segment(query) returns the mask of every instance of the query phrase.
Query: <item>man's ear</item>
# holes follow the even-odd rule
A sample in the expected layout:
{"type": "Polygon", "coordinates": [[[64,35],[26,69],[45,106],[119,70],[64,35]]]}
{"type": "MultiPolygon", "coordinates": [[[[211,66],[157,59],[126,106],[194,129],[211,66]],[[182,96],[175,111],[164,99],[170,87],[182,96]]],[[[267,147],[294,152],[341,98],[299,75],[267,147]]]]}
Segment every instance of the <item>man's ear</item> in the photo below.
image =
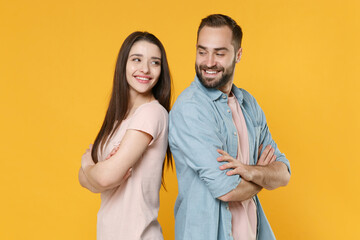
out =
{"type": "Polygon", "coordinates": [[[236,62],[237,64],[240,60],[242,55],[242,48],[239,48],[239,49],[236,54],[236,62]]]}

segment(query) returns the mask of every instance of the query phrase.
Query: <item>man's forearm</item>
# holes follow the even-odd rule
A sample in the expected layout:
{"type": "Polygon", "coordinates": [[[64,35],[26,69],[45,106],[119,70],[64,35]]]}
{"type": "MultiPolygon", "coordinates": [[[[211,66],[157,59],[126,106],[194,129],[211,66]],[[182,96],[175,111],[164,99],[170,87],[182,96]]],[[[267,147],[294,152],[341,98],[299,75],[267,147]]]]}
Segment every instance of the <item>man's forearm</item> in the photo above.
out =
{"type": "Polygon", "coordinates": [[[242,179],[256,184],[266,189],[271,190],[277,188],[281,186],[285,186],[289,183],[290,175],[287,165],[280,161],[275,161],[274,151],[270,151],[271,147],[267,146],[258,161],[257,165],[250,165],[244,164],[239,161],[235,159],[226,152],[220,149],[217,150],[222,156],[218,157],[216,161],[223,162],[228,162],[221,166],[220,167],[221,170],[232,169],[225,173],[229,176],[236,175],[240,175],[242,179]]]}
{"type": "Polygon", "coordinates": [[[249,166],[248,170],[250,173],[251,178],[246,180],[248,180],[266,189],[271,190],[275,189],[282,186],[286,186],[288,183],[290,179],[290,174],[288,171],[287,166],[283,163],[279,161],[276,161],[272,163],[265,166],[249,166]]]}
{"type": "Polygon", "coordinates": [[[247,181],[243,179],[241,179],[241,181],[236,188],[231,191],[228,193],[218,198],[218,199],[226,202],[233,201],[243,201],[251,198],[257,194],[262,188],[262,187],[252,182],[247,181]]]}

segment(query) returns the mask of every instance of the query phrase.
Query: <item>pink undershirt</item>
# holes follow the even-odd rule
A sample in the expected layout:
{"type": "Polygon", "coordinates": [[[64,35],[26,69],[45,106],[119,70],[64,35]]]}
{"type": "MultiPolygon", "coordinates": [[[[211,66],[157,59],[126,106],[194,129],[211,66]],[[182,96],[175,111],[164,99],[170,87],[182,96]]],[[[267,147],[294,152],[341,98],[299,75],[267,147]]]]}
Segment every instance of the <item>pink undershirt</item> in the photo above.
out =
{"type": "MultiPolygon", "coordinates": [[[[256,240],[256,235],[257,221],[256,206],[252,198],[244,201],[229,202],[229,206],[232,217],[232,232],[234,240],[256,240]]],[[[237,130],[238,140],[238,147],[237,160],[245,164],[249,165],[249,146],[247,129],[245,120],[239,104],[235,96],[231,92],[231,96],[229,98],[228,104],[232,112],[232,118],[237,130]]]]}

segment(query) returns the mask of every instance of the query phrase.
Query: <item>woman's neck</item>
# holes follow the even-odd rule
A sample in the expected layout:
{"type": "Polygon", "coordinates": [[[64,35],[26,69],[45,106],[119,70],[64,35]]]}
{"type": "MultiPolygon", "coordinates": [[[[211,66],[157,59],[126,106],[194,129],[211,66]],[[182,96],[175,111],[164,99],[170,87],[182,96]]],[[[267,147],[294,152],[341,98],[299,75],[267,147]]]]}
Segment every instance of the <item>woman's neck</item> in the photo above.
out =
{"type": "Polygon", "coordinates": [[[148,103],[154,100],[155,100],[155,98],[151,92],[148,94],[132,94],[130,93],[129,105],[128,110],[127,117],[131,116],[135,111],[138,107],[146,103],[148,103]]]}

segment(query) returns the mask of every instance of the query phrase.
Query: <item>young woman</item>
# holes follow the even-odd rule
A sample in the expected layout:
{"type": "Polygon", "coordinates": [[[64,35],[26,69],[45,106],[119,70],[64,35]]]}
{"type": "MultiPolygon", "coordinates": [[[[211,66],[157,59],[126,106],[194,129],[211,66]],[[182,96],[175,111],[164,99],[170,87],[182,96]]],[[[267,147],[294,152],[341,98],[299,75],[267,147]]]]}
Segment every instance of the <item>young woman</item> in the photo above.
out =
{"type": "Polygon", "coordinates": [[[167,165],[171,165],[171,157],[167,142],[168,128],[168,113],[170,105],[171,81],[165,50],[160,41],[152,34],[145,32],[134,32],[127,37],[120,50],[115,69],[112,94],[108,109],[102,126],[94,142],[82,157],[82,166],[79,171],[79,180],[81,185],[93,192],[97,193],[101,192],[101,206],[98,213],[97,226],[97,240],[109,240],[124,239],[129,240],[152,239],[156,240],[163,239],[161,228],[157,220],[159,205],[159,192],[161,185],[164,159],[166,154],[167,165]]]}

